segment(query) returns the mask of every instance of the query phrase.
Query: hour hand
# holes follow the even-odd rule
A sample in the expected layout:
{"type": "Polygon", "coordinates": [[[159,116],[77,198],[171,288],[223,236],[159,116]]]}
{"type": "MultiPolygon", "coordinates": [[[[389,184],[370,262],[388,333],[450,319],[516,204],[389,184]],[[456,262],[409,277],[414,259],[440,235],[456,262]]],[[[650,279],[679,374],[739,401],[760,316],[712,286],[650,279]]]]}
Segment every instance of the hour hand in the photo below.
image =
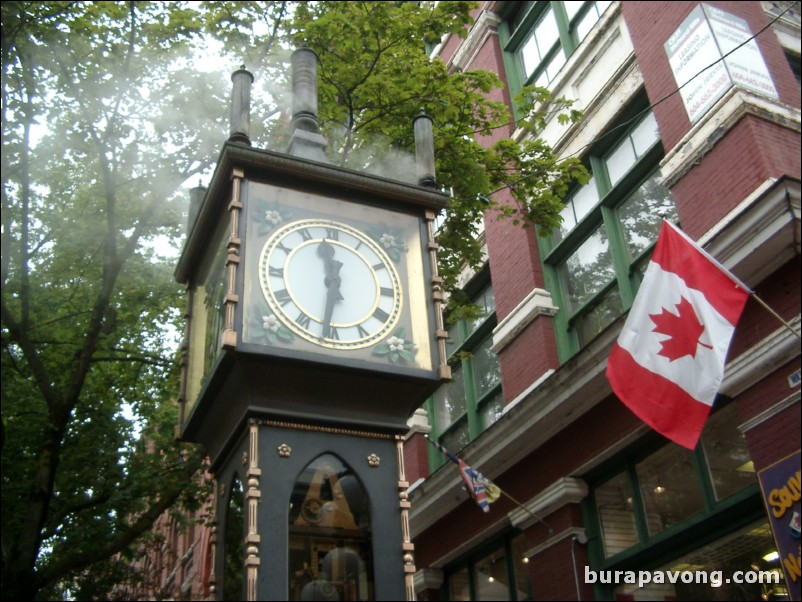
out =
{"type": "Polygon", "coordinates": [[[324,259],[324,266],[325,272],[324,283],[327,289],[324,315],[322,329],[322,336],[328,339],[331,335],[331,320],[333,313],[334,305],[339,301],[343,299],[340,289],[341,279],[339,274],[343,264],[333,258],[335,249],[332,245],[325,240],[323,240],[318,247],[317,251],[319,256],[324,259]]]}

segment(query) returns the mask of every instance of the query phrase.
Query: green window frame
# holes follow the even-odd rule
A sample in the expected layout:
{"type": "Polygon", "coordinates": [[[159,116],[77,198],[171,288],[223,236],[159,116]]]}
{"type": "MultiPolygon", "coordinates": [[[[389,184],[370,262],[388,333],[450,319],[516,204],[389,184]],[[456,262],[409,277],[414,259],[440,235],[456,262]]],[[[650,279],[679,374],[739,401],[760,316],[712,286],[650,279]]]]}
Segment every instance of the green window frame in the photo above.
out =
{"type": "MultiPolygon", "coordinates": [[[[431,437],[455,454],[498,419],[503,407],[500,372],[497,356],[492,351],[492,331],[496,324],[495,305],[492,286],[485,274],[480,279],[478,290],[470,297],[472,302],[480,308],[479,315],[472,319],[459,319],[450,325],[447,346],[453,379],[438,388],[425,405],[432,430],[431,437]]],[[[434,470],[445,462],[445,457],[432,446],[429,450],[429,469],[434,470]]]]}
{"type": "Polygon", "coordinates": [[[555,330],[560,361],[565,362],[593,339],[631,306],[651,254],[663,217],[676,223],[678,219],[670,192],[660,184],[659,163],[664,154],[656,121],[645,100],[639,100],[617,124],[600,137],[585,159],[592,180],[569,195],[562,212],[563,224],[548,237],[539,237],[538,242],[544,267],[545,282],[560,309],[555,317],[555,330]]]}
{"type": "Polygon", "coordinates": [[[503,21],[500,31],[504,52],[505,67],[510,90],[514,94],[524,85],[533,84],[548,88],[568,59],[578,47],[612,2],[608,1],[553,1],[507,2],[508,7],[501,15],[503,21]]]}
{"type": "MultiPolygon", "coordinates": [[[[652,431],[640,442],[585,478],[591,487],[591,494],[583,502],[584,523],[587,527],[591,565],[596,571],[636,566],[646,569],[659,566],[751,523],[765,516],[758,483],[745,438],[738,428],[740,422],[737,405],[719,397],[717,401],[722,407],[711,415],[696,448],[692,451],[669,442],[652,431]]],[[[600,591],[598,599],[611,599],[612,591],[600,591]]]]}
{"type": "Polygon", "coordinates": [[[502,537],[473,551],[469,554],[445,568],[441,599],[456,601],[491,600],[532,600],[531,585],[528,568],[528,559],[525,555],[526,543],[523,533],[509,532],[502,537]]]}

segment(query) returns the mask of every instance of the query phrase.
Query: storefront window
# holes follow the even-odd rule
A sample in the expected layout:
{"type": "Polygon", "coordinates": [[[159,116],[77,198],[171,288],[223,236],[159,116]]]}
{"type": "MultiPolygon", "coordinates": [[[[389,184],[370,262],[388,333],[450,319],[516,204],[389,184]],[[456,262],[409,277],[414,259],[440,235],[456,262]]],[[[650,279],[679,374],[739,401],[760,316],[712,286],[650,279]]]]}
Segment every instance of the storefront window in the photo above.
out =
{"type": "Polygon", "coordinates": [[[461,561],[452,569],[446,571],[448,592],[448,600],[462,601],[477,600],[481,601],[518,600],[531,600],[529,573],[525,553],[526,543],[523,534],[516,534],[505,538],[490,548],[486,547],[461,561]]]}
{"type": "Polygon", "coordinates": [[[471,600],[470,593],[469,574],[467,568],[463,568],[449,575],[448,585],[450,594],[450,600],[459,602],[471,600]]]}
{"type": "Polygon", "coordinates": [[[745,438],[738,430],[739,417],[735,405],[731,404],[710,417],[701,439],[711,483],[717,500],[723,499],[750,484],[756,482],[754,467],[750,458],[745,438]]]}
{"type": "Polygon", "coordinates": [[[676,535],[718,513],[758,493],[758,484],[744,438],[738,429],[739,419],[736,404],[727,404],[710,416],[696,450],[690,450],[672,443],[664,444],[650,451],[642,449],[627,455],[609,471],[605,470],[592,492],[601,544],[598,554],[614,563],[616,556],[637,546],[648,547],[655,541],[676,535]]]}
{"type": "Polygon", "coordinates": [[[695,478],[693,452],[677,445],[667,445],[635,465],[644,507],[649,535],[654,535],[691,516],[704,509],[704,502],[699,481],[695,478]]]}
{"type": "Polygon", "coordinates": [[[476,564],[477,595],[476,600],[503,600],[507,598],[509,589],[509,581],[506,560],[503,548],[495,550],[490,554],[478,560],[476,564]]]}
{"type": "Polygon", "coordinates": [[[369,502],[366,491],[352,470],[331,454],[325,454],[309,464],[296,481],[289,507],[289,590],[290,600],[374,600],[373,565],[371,548],[369,502]]]}
{"type": "Polygon", "coordinates": [[[632,490],[626,473],[620,473],[613,478],[599,486],[595,492],[597,508],[603,536],[605,554],[608,558],[638,543],[638,537],[632,490]]]}
{"type": "Polygon", "coordinates": [[[768,523],[761,521],[660,567],[651,573],[676,574],[676,583],[649,583],[641,587],[634,585],[620,585],[614,589],[615,600],[693,600],[702,601],[725,600],[789,600],[788,593],[768,523]]]}

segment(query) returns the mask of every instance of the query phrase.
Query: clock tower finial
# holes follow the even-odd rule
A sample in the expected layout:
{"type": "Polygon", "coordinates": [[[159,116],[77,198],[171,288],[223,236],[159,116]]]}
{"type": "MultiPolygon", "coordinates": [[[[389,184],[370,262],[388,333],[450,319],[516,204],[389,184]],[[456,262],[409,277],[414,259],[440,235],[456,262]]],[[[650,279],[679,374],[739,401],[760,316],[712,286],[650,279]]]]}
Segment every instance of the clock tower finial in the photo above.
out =
{"type": "Polygon", "coordinates": [[[242,65],[240,69],[234,72],[231,77],[233,85],[232,94],[230,129],[230,134],[229,141],[244,143],[250,145],[250,91],[254,78],[252,74],[242,65]]]}
{"type": "Polygon", "coordinates": [[[414,128],[417,180],[418,178],[418,185],[435,188],[436,186],[433,129],[432,118],[427,115],[422,108],[420,112],[414,119],[414,128]]]}
{"type": "Polygon", "coordinates": [[[324,152],[327,145],[326,139],[319,133],[318,107],[317,68],[318,56],[304,44],[295,51],[291,57],[292,75],[292,91],[293,95],[292,108],[292,135],[287,152],[292,155],[325,163],[330,163],[324,152]]]}

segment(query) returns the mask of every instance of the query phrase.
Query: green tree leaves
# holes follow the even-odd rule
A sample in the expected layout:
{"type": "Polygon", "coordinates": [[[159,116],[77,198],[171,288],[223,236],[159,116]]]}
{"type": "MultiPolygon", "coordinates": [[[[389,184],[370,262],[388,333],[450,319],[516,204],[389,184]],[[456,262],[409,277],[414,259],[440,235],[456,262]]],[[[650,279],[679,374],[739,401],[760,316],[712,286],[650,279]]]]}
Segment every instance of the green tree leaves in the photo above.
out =
{"type": "Polygon", "coordinates": [[[206,124],[192,132],[175,113],[188,97],[214,99],[212,81],[196,74],[182,78],[175,69],[200,23],[182,3],[132,3],[8,2],[3,4],[2,274],[3,596],[16,599],[51,598],[93,584],[94,592],[112,573],[113,558],[131,545],[163,511],[185,495],[196,495],[191,477],[200,466],[200,456],[189,448],[183,451],[171,441],[175,417],[171,402],[177,391],[176,333],[180,331],[180,292],[169,265],[155,255],[153,242],[163,237],[176,240],[184,198],[176,192],[181,182],[210,164],[223,130],[214,124],[225,102],[195,107],[198,121],[206,124]],[[149,449],[136,440],[145,427],[149,449]]]}

